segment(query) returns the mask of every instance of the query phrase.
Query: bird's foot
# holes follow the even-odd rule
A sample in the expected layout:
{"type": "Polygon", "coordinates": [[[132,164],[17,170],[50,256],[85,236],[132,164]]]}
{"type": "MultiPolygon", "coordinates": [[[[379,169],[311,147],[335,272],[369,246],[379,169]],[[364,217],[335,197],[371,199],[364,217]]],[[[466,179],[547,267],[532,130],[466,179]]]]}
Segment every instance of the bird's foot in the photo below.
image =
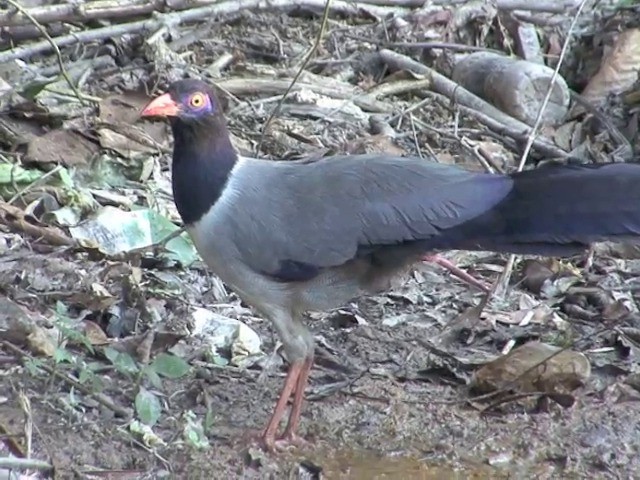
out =
{"type": "Polygon", "coordinates": [[[284,432],[284,434],[276,438],[276,435],[266,435],[264,431],[255,431],[249,432],[244,436],[245,440],[249,440],[253,443],[257,443],[261,448],[270,453],[276,453],[281,452],[295,448],[301,448],[308,445],[310,443],[303,438],[292,432],[284,432]]]}
{"type": "Polygon", "coordinates": [[[292,432],[289,432],[285,430],[284,434],[276,441],[276,443],[280,442],[282,444],[286,446],[300,448],[307,446],[311,443],[302,437],[292,432]]]}
{"type": "Polygon", "coordinates": [[[285,434],[277,438],[273,437],[269,437],[262,435],[260,439],[260,443],[264,449],[271,453],[275,453],[302,447],[306,446],[309,442],[294,433],[286,434],[285,434]]]}

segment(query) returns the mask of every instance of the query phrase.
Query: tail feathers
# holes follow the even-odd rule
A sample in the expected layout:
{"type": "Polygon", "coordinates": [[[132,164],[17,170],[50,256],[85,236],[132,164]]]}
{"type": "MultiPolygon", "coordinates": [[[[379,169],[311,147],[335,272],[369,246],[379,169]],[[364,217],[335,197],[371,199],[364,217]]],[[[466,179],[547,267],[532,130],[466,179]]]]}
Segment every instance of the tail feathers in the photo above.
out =
{"type": "Polygon", "coordinates": [[[481,216],[454,229],[444,232],[435,248],[454,248],[472,250],[487,250],[511,253],[551,255],[568,255],[582,250],[593,241],[640,239],[640,164],[630,163],[614,163],[593,166],[575,165],[550,166],[528,171],[512,174],[513,188],[503,201],[481,216]]]}

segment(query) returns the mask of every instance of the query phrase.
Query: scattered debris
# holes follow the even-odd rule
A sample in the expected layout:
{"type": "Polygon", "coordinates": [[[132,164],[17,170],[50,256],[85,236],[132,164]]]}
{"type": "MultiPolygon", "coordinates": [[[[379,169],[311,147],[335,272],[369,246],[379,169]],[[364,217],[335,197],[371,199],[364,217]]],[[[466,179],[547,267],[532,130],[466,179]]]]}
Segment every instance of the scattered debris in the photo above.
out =
{"type": "Polygon", "coordinates": [[[208,347],[207,355],[211,361],[221,357],[227,358],[232,365],[243,366],[249,362],[253,363],[262,355],[260,338],[257,333],[239,320],[229,318],[202,308],[197,308],[192,312],[193,324],[192,335],[203,337],[208,347]]]}
{"type": "MultiPolygon", "coordinates": [[[[515,170],[552,70],[559,66],[558,88],[544,114],[550,121],[537,133],[526,165],[572,157],[584,162],[629,161],[638,147],[637,10],[622,3],[594,8],[588,3],[542,1],[532,4],[508,0],[462,3],[364,0],[356,4],[333,0],[326,32],[293,86],[300,65],[314,46],[325,1],[119,2],[116,8],[99,1],[74,2],[12,1],[0,10],[0,392],[0,458],[19,462],[0,466],[0,474],[45,479],[52,464],[59,477],[186,478],[200,471],[204,477],[311,478],[387,474],[393,478],[471,476],[498,478],[535,472],[537,476],[635,475],[639,468],[637,427],[627,419],[638,415],[640,252],[635,244],[595,244],[588,256],[556,261],[530,258],[516,264],[520,275],[503,297],[482,304],[483,294],[443,275],[437,265],[419,267],[389,294],[366,298],[330,314],[310,313],[311,325],[321,346],[311,381],[315,400],[305,407],[309,437],[319,440],[308,455],[272,458],[248,446],[249,462],[242,466],[238,446],[240,425],[254,424],[280,375],[281,359],[269,324],[255,315],[203,267],[181,225],[171,197],[169,125],[137,118],[150,94],[185,75],[214,81],[221,92],[234,143],[242,155],[307,160],[339,152],[421,156],[479,171],[502,172],[515,170]],[[528,64],[500,58],[513,75],[479,74],[476,67],[451,75],[460,59],[491,58],[516,51],[528,64]],[[532,397],[539,400],[537,416],[523,416],[520,402],[511,409],[495,406],[532,397]],[[544,398],[579,407],[557,415],[545,414],[544,398]],[[470,399],[460,393],[474,373],[474,386],[489,393],[470,399]],[[490,423],[469,413],[468,403],[496,416],[490,423]],[[264,123],[280,100],[283,106],[262,139],[264,123]],[[574,91],[566,119],[567,90],[561,79],[574,91]],[[580,11],[571,34],[568,27],[580,11]]],[[[491,284],[504,268],[505,258],[480,252],[449,252],[454,261],[491,284]]]]}
{"type": "Polygon", "coordinates": [[[485,99],[504,112],[531,126],[535,123],[550,86],[553,85],[552,92],[542,117],[543,124],[559,125],[567,115],[570,99],[569,87],[561,76],[554,76],[553,69],[543,65],[496,54],[491,52],[475,52],[459,60],[452,71],[452,79],[473,93],[485,99]]]}
{"type": "Polygon", "coordinates": [[[540,342],[529,342],[500,357],[477,370],[474,374],[470,385],[472,389],[484,393],[496,392],[502,395],[527,394],[546,395],[566,406],[567,397],[576,389],[585,385],[591,374],[591,366],[587,357],[583,354],[569,349],[565,349],[540,342]]]}

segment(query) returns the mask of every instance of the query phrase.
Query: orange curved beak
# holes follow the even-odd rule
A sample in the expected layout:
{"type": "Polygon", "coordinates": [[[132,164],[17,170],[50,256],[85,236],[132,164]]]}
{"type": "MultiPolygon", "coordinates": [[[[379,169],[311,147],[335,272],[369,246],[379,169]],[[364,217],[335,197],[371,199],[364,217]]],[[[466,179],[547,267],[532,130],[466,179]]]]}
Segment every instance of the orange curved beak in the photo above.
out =
{"type": "Polygon", "coordinates": [[[141,115],[143,117],[152,117],[150,116],[166,117],[177,116],[180,111],[180,107],[171,97],[169,93],[166,93],[157,97],[148,103],[146,107],[142,110],[141,115]]]}

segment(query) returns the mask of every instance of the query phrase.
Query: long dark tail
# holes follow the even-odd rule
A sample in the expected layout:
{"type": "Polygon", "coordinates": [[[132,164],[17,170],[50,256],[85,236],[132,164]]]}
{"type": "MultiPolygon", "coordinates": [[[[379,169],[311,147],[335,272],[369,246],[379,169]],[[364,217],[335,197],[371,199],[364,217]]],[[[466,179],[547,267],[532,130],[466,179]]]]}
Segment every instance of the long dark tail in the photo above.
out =
{"type": "Polygon", "coordinates": [[[504,200],[485,214],[445,234],[444,239],[450,248],[544,255],[567,255],[582,251],[590,242],[606,240],[626,240],[636,237],[640,242],[640,163],[613,163],[596,165],[559,165],[549,166],[510,175],[514,183],[513,190],[504,200]]]}

